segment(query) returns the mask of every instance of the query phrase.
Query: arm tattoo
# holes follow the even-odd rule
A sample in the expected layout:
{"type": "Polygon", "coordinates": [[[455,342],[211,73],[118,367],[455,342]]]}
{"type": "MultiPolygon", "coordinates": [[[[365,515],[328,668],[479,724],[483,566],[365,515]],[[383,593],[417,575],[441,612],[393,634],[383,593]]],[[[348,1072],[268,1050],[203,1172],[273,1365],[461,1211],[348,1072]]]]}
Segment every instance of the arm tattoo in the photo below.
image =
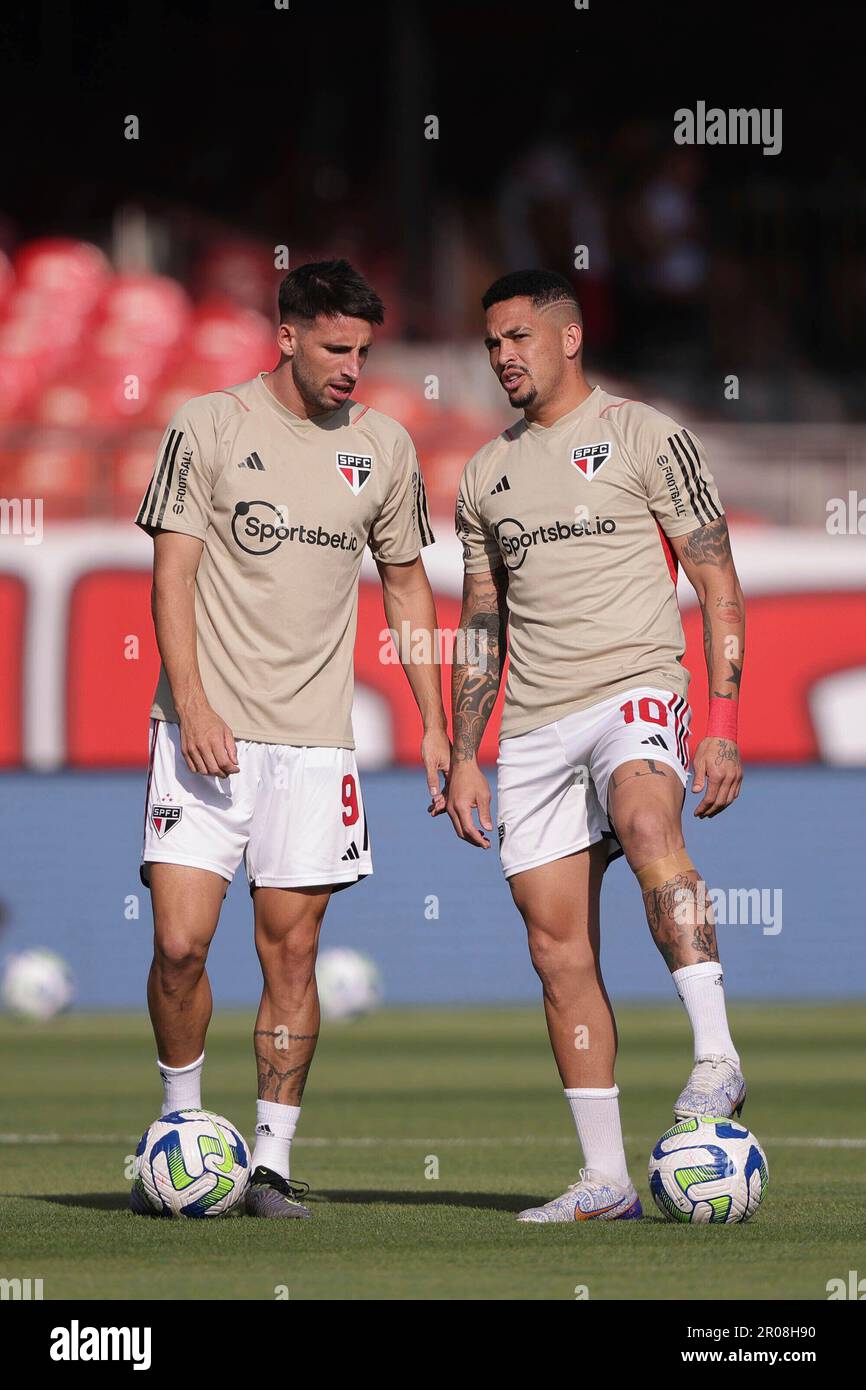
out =
{"type": "Polygon", "coordinates": [[[721,517],[715,521],[703,526],[688,534],[682,554],[683,560],[696,564],[710,564],[716,566],[722,566],[732,562],[728,528],[725,518],[721,517]]]}
{"type": "Polygon", "coordinates": [[[707,671],[711,673],[713,664],[712,624],[706,607],[702,606],[703,636],[703,641],[707,671]]]}
{"type": "Polygon", "coordinates": [[[506,647],[507,611],[507,572],[501,567],[489,573],[465,575],[460,628],[465,635],[462,651],[458,646],[452,677],[453,743],[454,758],[459,761],[471,760],[475,755],[498,693],[506,647]],[[478,665],[468,664],[473,656],[477,657],[478,665]]]}
{"type": "Polygon", "coordinates": [[[740,686],[742,675],[742,667],[733,662],[729,662],[730,668],[730,675],[725,678],[725,682],[733,686],[733,690],[727,691],[713,690],[713,695],[728,699],[738,699],[740,686]]]}
{"type": "Polygon", "coordinates": [[[744,612],[741,593],[734,569],[726,519],[722,518],[695,530],[686,537],[680,557],[685,565],[710,567],[727,573],[722,576],[726,588],[722,593],[717,592],[718,578],[713,577],[708,586],[714,597],[712,616],[709,607],[709,596],[702,587],[701,579],[690,576],[699,592],[702,615],[704,652],[712,696],[738,701],[742,672],[744,612]],[[725,638],[725,660],[730,668],[727,676],[715,669],[717,655],[721,656],[719,645],[720,636],[725,638]],[[714,631],[714,624],[721,625],[721,633],[714,631]],[[727,688],[715,688],[715,682],[727,688]],[[733,637],[732,652],[728,643],[733,637]],[[737,630],[725,632],[725,628],[737,630]],[[733,588],[728,589],[728,580],[733,588]]]}

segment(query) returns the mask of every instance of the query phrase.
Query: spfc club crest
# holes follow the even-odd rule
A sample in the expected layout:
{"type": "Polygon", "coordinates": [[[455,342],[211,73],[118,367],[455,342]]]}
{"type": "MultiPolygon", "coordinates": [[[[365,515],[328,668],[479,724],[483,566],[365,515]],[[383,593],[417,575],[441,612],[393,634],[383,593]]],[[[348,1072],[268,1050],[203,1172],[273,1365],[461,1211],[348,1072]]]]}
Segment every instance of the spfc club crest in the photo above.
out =
{"type": "Polygon", "coordinates": [[[572,462],[587,480],[592,480],[596,474],[609,457],[613,446],[608,442],[596,444],[577,447],[572,450],[572,462]]]}
{"type": "Polygon", "coordinates": [[[372,456],[351,454],[338,452],[336,456],[336,466],[338,471],[356,496],[370,476],[373,461],[372,456]]]}
{"type": "Polygon", "coordinates": [[[154,805],[151,811],[151,821],[159,839],[163,838],[179,821],[182,815],[182,807],[170,805],[154,805]]]}

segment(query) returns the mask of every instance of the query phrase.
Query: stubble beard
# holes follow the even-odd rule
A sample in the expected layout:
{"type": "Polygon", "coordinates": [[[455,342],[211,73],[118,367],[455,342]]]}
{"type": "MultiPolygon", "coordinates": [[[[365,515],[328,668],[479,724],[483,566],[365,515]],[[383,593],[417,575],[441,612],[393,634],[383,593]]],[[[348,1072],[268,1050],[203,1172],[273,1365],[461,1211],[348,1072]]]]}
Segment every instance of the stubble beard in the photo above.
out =
{"type": "Polygon", "coordinates": [[[337,402],[327,395],[325,385],[319,385],[307,371],[305,366],[296,359],[293,371],[294,380],[297,388],[311,412],[317,414],[330,413],[340,408],[342,402],[337,402]]]}

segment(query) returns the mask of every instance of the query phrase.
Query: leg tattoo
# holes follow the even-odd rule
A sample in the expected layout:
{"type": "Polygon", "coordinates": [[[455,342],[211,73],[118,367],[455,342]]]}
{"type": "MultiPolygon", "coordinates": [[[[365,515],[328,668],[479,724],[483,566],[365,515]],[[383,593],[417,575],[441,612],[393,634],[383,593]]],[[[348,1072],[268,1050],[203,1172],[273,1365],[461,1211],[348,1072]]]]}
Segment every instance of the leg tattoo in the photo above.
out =
{"type": "Polygon", "coordinates": [[[696,871],[678,874],[660,886],[649,890],[643,894],[648,923],[655,942],[671,972],[687,965],[706,961],[715,962],[719,960],[714,923],[703,883],[696,871]]]}
{"type": "Polygon", "coordinates": [[[312,1061],[318,1034],[293,1034],[282,1028],[272,1030],[254,1030],[254,1043],[258,1075],[258,1094],[260,1099],[283,1104],[299,1105],[312,1061]],[[268,1039],[271,1043],[258,1043],[258,1039],[268,1039]]]}

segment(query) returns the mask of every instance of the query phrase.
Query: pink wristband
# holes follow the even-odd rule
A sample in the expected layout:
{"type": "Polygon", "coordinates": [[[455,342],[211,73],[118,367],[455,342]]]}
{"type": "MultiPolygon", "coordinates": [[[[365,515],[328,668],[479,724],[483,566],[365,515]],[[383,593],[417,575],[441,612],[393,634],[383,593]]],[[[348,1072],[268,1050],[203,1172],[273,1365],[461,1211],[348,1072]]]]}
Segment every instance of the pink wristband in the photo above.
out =
{"type": "Polygon", "coordinates": [[[720,697],[713,696],[710,700],[707,730],[706,736],[727,739],[736,743],[737,736],[738,702],[720,697]]]}

